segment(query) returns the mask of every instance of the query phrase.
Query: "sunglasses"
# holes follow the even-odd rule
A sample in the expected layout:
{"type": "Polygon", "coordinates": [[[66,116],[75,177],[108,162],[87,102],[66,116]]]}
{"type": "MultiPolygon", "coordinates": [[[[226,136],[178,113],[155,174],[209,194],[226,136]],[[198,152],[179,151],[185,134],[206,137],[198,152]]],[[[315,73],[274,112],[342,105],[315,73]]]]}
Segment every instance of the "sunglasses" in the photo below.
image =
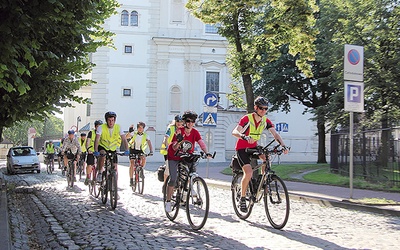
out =
{"type": "Polygon", "coordinates": [[[186,123],[194,123],[194,121],[192,120],[185,120],[186,123]]]}
{"type": "Polygon", "coordinates": [[[265,108],[258,106],[258,109],[267,111],[268,109],[268,107],[265,108]]]}

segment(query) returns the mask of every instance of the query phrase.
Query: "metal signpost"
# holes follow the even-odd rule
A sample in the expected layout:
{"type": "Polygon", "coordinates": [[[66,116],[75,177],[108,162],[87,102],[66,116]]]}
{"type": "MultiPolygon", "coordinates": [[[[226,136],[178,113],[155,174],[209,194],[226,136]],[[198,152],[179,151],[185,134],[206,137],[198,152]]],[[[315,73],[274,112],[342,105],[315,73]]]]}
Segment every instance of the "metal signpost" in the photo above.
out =
{"type": "MultiPolygon", "coordinates": [[[[217,123],[217,110],[218,98],[216,94],[211,92],[208,92],[204,97],[204,103],[207,105],[204,107],[203,118],[203,126],[207,126],[208,128],[207,148],[210,149],[210,127],[216,127],[217,123]]],[[[209,172],[209,159],[207,159],[206,177],[208,178],[209,172]]]]}
{"type": "Polygon", "coordinates": [[[354,197],[353,196],[353,142],[353,132],[354,128],[353,119],[353,112],[364,112],[364,98],[363,67],[363,47],[359,46],[351,45],[345,45],[344,58],[344,87],[345,111],[350,111],[350,126],[349,130],[350,144],[350,158],[349,167],[350,189],[350,198],[354,197]]]}

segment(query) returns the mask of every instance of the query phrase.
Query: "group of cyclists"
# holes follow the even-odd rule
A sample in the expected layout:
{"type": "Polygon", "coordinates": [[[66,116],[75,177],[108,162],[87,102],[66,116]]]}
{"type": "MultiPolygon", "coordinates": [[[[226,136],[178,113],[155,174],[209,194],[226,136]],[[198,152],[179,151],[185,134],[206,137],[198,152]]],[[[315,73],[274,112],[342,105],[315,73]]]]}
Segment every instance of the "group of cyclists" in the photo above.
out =
{"type": "MultiPolygon", "coordinates": [[[[85,184],[87,185],[96,158],[98,158],[98,163],[97,170],[101,173],[103,169],[106,152],[115,152],[122,143],[126,150],[123,155],[141,155],[141,159],[142,167],[145,167],[146,159],[145,151],[148,147],[150,153],[147,156],[153,155],[153,147],[149,137],[145,132],[145,123],[141,122],[137,123],[135,131],[134,125],[130,125],[128,133],[124,133],[119,124],[116,124],[117,113],[109,111],[104,115],[105,123],[100,120],[95,121],[93,130],[87,134],[81,134],[80,141],[75,137],[75,130],[68,131],[68,135],[64,140],[60,151],[64,153],[64,166],[67,166],[67,152],[74,154],[74,161],[75,171],[80,157],[86,157],[86,175],[85,184]]],[[[194,111],[189,110],[180,115],[176,115],[172,123],[168,125],[161,145],[160,152],[164,157],[166,164],[166,169],[164,173],[164,185],[168,185],[166,197],[165,208],[167,212],[171,211],[171,205],[170,200],[177,177],[177,166],[180,160],[179,155],[180,152],[193,153],[197,142],[201,149],[208,157],[211,157],[206,145],[199,132],[195,127],[195,123],[198,116],[194,111]],[[168,184],[166,181],[169,175],[168,184]]],[[[274,138],[284,149],[284,154],[289,153],[281,137],[276,131],[273,124],[266,116],[268,108],[268,101],[263,97],[257,97],[254,102],[254,112],[243,116],[233,130],[231,134],[237,138],[235,149],[239,163],[243,170],[242,189],[242,197],[246,196],[245,193],[253,174],[250,156],[245,150],[249,148],[257,148],[257,142],[260,140],[262,132],[266,129],[272,134],[274,138]]],[[[129,171],[130,185],[133,185],[134,160],[131,157],[129,171]]],[[[247,212],[246,201],[242,198],[239,209],[243,212],[247,212]]],[[[45,151],[50,155],[55,153],[51,141],[45,151]]],[[[116,156],[113,164],[117,170],[118,161],[116,156]]],[[[258,157],[265,162],[267,160],[263,154],[258,157]]],[[[97,174],[98,181],[101,181],[102,174],[97,174]]]]}

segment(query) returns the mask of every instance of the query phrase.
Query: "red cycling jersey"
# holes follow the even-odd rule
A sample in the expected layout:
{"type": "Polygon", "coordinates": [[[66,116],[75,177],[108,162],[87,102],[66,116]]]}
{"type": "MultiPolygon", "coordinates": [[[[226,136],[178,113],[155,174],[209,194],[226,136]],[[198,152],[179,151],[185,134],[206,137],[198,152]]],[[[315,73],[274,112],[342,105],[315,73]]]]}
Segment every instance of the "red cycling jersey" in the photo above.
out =
{"type": "MultiPolygon", "coordinates": [[[[248,148],[255,148],[257,145],[257,140],[256,142],[252,144],[247,141],[240,138],[239,140],[238,138],[235,148],[236,150],[248,148]]],[[[239,125],[244,128],[249,123],[249,119],[247,115],[244,115],[240,120],[238,124],[239,125]]],[[[266,129],[268,129],[274,127],[273,123],[267,118],[266,121],[266,129]]],[[[248,126],[246,130],[244,132],[242,131],[238,131],[245,135],[248,136],[250,132],[250,126],[248,126]]],[[[259,122],[255,122],[255,125],[257,129],[261,122],[261,119],[259,122]]],[[[252,113],[254,121],[256,121],[254,117],[255,117],[255,113],[252,113]]]]}

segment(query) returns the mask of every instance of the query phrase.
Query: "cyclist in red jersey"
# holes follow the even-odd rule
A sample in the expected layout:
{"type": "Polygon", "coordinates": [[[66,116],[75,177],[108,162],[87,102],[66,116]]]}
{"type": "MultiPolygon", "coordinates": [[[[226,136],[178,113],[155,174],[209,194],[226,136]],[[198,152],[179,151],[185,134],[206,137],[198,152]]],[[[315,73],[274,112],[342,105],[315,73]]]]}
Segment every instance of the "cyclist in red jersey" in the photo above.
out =
{"type": "Polygon", "coordinates": [[[165,205],[165,209],[167,212],[171,212],[171,203],[170,201],[174,187],[175,187],[177,176],[177,167],[180,160],[179,153],[183,152],[193,153],[195,144],[197,142],[204,153],[206,153],[209,158],[212,155],[208,153],[206,145],[203,140],[199,132],[194,128],[195,122],[198,116],[195,112],[191,111],[185,111],[182,117],[185,125],[181,128],[177,128],[176,132],[173,136],[172,140],[168,148],[168,160],[169,174],[170,178],[168,184],[166,201],[165,205]]]}
{"type": "MultiPolygon", "coordinates": [[[[235,149],[237,152],[237,156],[239,163],[243,170],[243,177],[241,183],[242,188],[241,191],[241,195],[240,210],[243,212],[247,212],[247,208],[245,198],[248,185],[252,177],[253,171],[251,165],[250,166],[251,160],[249,154],[244,151],[248,148],[256,148],[261,137],[262,132],[266,129],[272,134],[277,142],[285,149],[284,153],[287,154],[288,152],[280,135],[276,131],[271,121],[265,116],[268,109],[268,101],[262,97],[257,97],[254,102],[254,112],[246,115],[242,117],[237,125],[232,132],[232,135],[238,138],[235,149]]],[[[266,161],[265,155],[260,155],[260,160],[266,161]]],[[[265,165],[262,171],[265,172],[265,165]]]]}

